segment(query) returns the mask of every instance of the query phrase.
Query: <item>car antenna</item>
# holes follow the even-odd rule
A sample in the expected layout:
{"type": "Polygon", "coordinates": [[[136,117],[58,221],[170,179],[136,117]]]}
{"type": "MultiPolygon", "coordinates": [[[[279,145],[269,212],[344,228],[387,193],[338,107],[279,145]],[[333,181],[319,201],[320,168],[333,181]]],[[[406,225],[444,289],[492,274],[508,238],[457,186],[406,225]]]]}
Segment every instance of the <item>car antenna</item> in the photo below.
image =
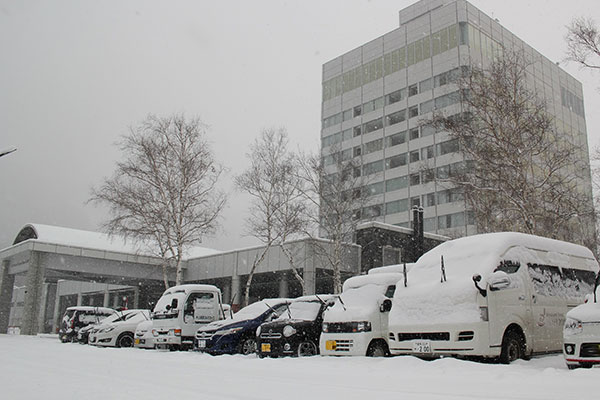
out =
{"type": "Polygon", "coordinates": [[[441,280],[440,282],[442,283],[447,281],[446,276],[445,268],[444,263],[443,254],[441,257],[441,280]]]}

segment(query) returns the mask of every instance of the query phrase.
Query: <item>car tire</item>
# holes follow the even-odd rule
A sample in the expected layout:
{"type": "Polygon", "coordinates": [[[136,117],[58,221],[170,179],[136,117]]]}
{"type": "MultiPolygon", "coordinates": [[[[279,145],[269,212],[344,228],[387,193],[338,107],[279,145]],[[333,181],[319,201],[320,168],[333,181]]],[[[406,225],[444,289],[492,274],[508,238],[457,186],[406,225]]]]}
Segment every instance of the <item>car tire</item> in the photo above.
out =
{"type": "Polygon", "coordinates": [[[133,347],[134,343],[134,338],[132,333],[130,332],[127,332],[123,333],[117,338],[116,343],[116,347],[133,347]]]}
{"type": "Polygon", "coordinates": [[[389,352],[387,347],[384,342],[379,341],[375,341],[370,344],[367,350],[366,355],[366,356],[371,357],[385,357],[389,355],[389,352]]]}
{"type": "Polygon", "coordinates": [[[257,340],[251,337],[247,337],[242,339],[239,346],[239,350],[238,352],[243,355],[247,355],[254,354],[257,352],[257,340]]]}
{"type": "Polygon", "coordinates": [[[513,331],[509,331],[505,333],[502,342],[501,349],[500,362],[504,364],[509,364],[515,360],[523,358],[525,352],[524,349],[524,341],[521,336],[517,332],[513,331]]]}
{"type": "Polygon", "coordinates": [[[316,346],[313,342],[309,341],[305,341],[300,343],[298,347],[297,354],[300,357],[304,357],[317,355],[318,354],[318,350],[316,346]]]}

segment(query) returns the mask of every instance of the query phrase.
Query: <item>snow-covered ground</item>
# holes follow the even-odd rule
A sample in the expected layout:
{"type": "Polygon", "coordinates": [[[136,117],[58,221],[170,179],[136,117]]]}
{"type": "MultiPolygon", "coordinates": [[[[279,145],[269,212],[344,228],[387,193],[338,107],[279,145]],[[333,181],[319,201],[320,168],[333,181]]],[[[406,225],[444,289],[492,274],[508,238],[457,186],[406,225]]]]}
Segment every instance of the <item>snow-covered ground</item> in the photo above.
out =
{"type": "Polygon", "coordinates": [[[182,353],[135,349],[96,348],[88,345],[62,344],[54,337],[35,337],[0,335],[0,398],[5,399],[152,399],[171,400],[196,398],[209,399],[307,399],[391,399],[395,398],[415,400],[432,399],[521,399],[536,400],[597,398],[600,369],[568,371],[560,355],[544,356],[507,365],[484,364],[447,358],[434,361],[425,361],[412,357],[400,357],[383,359],[315,357],[300,359],[260,359],[254,356],[212,356],[191,352],[182,353]]]}

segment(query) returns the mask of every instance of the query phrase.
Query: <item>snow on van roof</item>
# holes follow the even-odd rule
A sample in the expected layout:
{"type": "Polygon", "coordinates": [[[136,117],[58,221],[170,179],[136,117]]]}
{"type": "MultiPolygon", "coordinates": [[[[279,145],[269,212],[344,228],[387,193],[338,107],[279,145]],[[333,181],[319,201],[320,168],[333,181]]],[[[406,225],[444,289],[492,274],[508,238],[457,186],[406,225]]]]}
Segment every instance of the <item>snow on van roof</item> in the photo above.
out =
{"type": "Polygon", "coordinates": [[[590,250],[580,245],[519,233],[503,232],[476,235],[453,240],[441,244],[423,255],[407,275],[407,287],[398,287],[395,293],[394,300],[396,311],[390,314],[390,324],[414,324],[425,323],[429,320],[437,323],[452,322],[479,322],[480,316],[477,301],[478,292],[472,279],[474,273],[483,276],[480,286],[484,287],[486,280],[503,259],[507,259],[524,264],[528,262],[552,263],[560,267],[568,265],[569,258],[576,257],[583,259],[581,264],[594,271],[598,269],[597,264],[590,250]],[[446,281],[442,283],[441,259],[443,255],[446,281]],[[540,255],[533,250],[542,251],[544,259],[540,259],[540,255]]]}
{"type": "Polygon", "coordinates": [[[406,263],[406,264],[400,264],[371,268],[368,272],[369,275],[377,274],[382,273],[403,273],[405,265],[408,272],[413,265],[414,267],[414,263],[406,263]]]}
{"type": "MultiPolygon", "coordinates": [[[[105,233],[88,231],[56,226],[33,223],[25,225],[19,232],[13,244],[17,244],[26,240],[34,240],[45,243],[52,244],[121,253],[136,254],[150,256],[157,256],[153,250],[156,246],[151,242],[139,242],[132,240],[126,240],[123,236],[117,235],[109,235],[105,233]]],[[[193,258],[220,253],[220,251],[201,247],[192,247],[185,251],[185,258],[193,258]]]]}
{"type": "Polygon", "coordinates": [[[180,285],[171,287],[164,292],[163,295],[168,294],[179,293],[177,292],[183,293],[187,293],[198,290],[201,291],[220,292],[219,288],[213,285],[203,284],[184,284],[180,285]]]}
{"type": "Polygon", "coordinates": [[[349,278],[344,282],[343,287],[343,291],[353,288],[358,288],[370,284],[381,286],[386,286],[395,284],[404,277],[402,273],[385,273],[384,272],[371,275],[364,275],[356,276],[349,278]]]}

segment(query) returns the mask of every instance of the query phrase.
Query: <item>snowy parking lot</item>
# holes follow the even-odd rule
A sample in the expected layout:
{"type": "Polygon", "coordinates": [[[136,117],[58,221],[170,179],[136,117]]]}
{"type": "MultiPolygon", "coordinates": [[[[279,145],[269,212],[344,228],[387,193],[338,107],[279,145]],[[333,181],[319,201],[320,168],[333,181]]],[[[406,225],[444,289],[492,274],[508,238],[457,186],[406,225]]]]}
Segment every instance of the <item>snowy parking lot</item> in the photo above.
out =
{"type": "Polygon", "coordinates": [[[568,371],[561,355],[542,356],[508,365],[485,364],[448,358],[434,361],[425,361],[412,357],[399,357],[382,359],[321,357],[274,359],[260,359],[255,356],[212,356],[191,352],[175,352],[133,349],[97,348],[86,345],[60,343],[54,336],[40,336],[36,337],[0,335],[0,391],[2,399],[167,399],[171,400],[196,398],[209,399],[377,399],[517,399],[585,399],[598,398],[599,368],[568,371]]]}

